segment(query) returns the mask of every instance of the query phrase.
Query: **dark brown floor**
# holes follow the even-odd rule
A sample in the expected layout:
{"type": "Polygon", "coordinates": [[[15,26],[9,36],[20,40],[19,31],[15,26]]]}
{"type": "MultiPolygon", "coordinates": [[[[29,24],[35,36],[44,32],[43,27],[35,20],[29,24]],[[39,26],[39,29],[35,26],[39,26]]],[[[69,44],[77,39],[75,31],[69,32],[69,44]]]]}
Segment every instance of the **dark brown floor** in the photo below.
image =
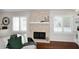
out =
{"type": "Polygon", "coordinates": [[[37,49],[78,49],[79,48],[77,44],[73,42],[62,42],[56,41],[52,41],[49,43],[39,43],[38,41],[37,45],[37,49]]]}

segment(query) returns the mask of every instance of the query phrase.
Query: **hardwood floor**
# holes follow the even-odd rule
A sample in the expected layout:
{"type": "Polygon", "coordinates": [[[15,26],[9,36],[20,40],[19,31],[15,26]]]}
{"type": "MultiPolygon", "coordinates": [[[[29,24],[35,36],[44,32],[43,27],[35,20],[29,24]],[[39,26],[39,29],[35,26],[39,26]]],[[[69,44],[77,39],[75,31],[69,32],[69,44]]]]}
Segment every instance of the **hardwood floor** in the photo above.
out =
{"type": "Polygon", "coordinates": [[[78,49],[79,48],[77,44],[73,42],[62,42],[56,41],[52,41],[49,43],[41,43],[37,42],[37,49],[78,49]]]}
{"type": "Polygon", "coordinates": [[[37,49],[49,49],[50,47],[50,43],[37,43],[37,49]]]}

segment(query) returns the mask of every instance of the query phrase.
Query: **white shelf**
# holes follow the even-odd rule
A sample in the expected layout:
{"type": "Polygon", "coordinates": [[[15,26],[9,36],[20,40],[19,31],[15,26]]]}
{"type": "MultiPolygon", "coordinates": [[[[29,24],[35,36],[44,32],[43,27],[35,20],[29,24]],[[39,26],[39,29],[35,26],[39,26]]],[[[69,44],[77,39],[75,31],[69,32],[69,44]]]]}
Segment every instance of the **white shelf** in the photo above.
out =
{"type": "Polygon", "coordinates": [[[49,22],[30,22],[30,24],[49,24],[49,22]]]}

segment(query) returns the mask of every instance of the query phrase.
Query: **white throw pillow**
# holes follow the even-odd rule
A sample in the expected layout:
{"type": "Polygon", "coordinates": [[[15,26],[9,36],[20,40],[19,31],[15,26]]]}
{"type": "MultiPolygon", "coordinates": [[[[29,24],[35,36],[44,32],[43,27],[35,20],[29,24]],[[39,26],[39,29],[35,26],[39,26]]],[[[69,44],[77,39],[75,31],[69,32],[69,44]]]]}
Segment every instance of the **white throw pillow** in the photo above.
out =
{"type": "Polygon", "coordinates": [[[22,44],[23,44],[27,42],[27,38],[26,34],[17,34],[17,37],[21,36],[22,38],[22,44]]]}

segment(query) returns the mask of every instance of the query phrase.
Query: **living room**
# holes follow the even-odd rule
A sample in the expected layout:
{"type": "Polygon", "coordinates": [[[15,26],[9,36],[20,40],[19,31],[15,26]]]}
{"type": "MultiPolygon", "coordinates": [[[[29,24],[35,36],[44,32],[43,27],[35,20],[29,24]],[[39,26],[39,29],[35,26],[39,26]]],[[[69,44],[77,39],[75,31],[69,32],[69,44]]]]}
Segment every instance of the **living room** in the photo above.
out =
{"type": "Polygon", "coordinates": [[[79,20],[78,21],[79,17],[79,11],[76,11],[76,9],[0,9],[0,49],[78,49],[79,47],[79,37],[78,39],[79,35],[78,31],[79,29],[79,22],[78,24],[79,20]],[[15,42],[17,43],[14,43],[15,42]]]}

